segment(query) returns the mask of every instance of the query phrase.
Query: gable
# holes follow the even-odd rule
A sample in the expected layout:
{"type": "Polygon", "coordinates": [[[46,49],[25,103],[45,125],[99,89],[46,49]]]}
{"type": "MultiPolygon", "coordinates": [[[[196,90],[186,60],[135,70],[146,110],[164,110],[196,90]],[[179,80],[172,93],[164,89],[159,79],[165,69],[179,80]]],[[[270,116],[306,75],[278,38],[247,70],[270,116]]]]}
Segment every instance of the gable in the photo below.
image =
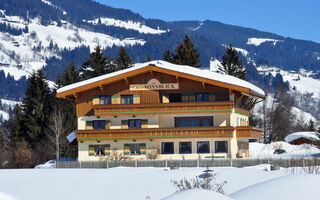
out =
{"type": "Polygon", "coordinates": [[[97,77],[66,86],[57,90],[57,97],[66,97],[73,98],[78,93],[95,88],[102,87],[109,84],[123,80],[128,84],[132,78],[138,76],[142,74],[150,73],[151,77],[153,72],[157,72],[169,75],[174,79],[178,80],[182,78],[196,81],[204,85],[213,85],[246,93],[260,98],[264,98],[264,92],[260,89],[250,83],[228,75],[224,75],[212,72],[207,70],[203,70],[188,66],[176,65],[162,61],[154,61],[149,63],[137,64],[134,67],[115,72],[97,77]],[[158,65],[152,64],[154,63],[158,65]]]}

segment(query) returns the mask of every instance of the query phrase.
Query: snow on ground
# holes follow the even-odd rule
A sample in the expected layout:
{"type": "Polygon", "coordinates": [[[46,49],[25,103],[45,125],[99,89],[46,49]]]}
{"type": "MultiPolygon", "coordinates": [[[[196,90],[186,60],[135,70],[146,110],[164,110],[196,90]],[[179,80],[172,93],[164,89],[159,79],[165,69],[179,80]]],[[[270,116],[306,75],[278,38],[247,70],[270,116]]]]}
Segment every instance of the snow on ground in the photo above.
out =
{"type": "Polygon", "coordinates": [[[160,30],[158,26],[158,29],[154,29],[145,25],[140,22],[135,22],[130,20],[128,21],[124,21],[116,19],[110,18],[105,18],[101,17],[93,20],[82,20],[85,22],[90,23],[95,25],[99,24],[99,19],[100,21],[100,23],[105,25],[108,26],[112,26],[135,30],[141,33],[148,34],[159,34],[164,33],[167,31],[165,30],[160,30]]]}
{"type": "MultiPolygon", "coordinates": [[[[62,25],[58,27],[57,22],[52,22],[52,24],[45,26],[41,24],[39,18],[30,19],[29,21],[25,21],[21,17],[15,16],[9,16],[5,15],[4,17],[0,18],[0,22],[8,24],[13,27],[24,29],[26,27],[28,27],[29,32],[16,36],[5,33],[0,33],[0,70],[4,71],[6,76],[11,75],[17,80],[24,76],[29,76],[33,70],[41,69],[42,67],[46,65],[45,60],[54,56],[58,58],[57,51],[66,48],[71,50],[79,46],[89,46],[91,51],[94,51],[95,46],[99,43],[103,48],[110,47],[114,45],[119,46],[123,46],[144,45],[145,41],[141,39],[128,38],[122,39],[116,38],[105,34],[89,31],[75,26],[65,21],[61,21],[62,25]],[[51,48],[48,48],[51,44],[51,48]]],[[[43,1],[50,5],[50,1],[43,1]]]]}
{"type": "Polygon", "coordinates": [[[260,74],[267,75],[270,73],[274,78],[279,72],[283,77],[283,80],[289,82],[291,89],[293,89],[293,88],[297,91],[301,93],[313,93],[312,97],[316,98],[320,98],[320,80],[312,78],[311,75],[314,73],[311,71],[307,71],[303,69],[300,69],[299,72],[282,70],[278,68],[269,66],[260,66],[256,68],[258,70],[260,74]]]}
{"type": "Polygon", "coordinates": [[[292,133],[288,135],[284,138],[285,141],[289,143],[296,140],[300,138],[304,138],[309,140],[311,141],[315,141],[319,139],[318,133],[314,132],[294,132],[296,133],[292,133]]]}
{"type": "Polygon", "coordinates": [[[177,193],[174,194],[162,199],[163,200],[195,200],[199,199],[204,200],[232,200],[232,199],[226,196],[219,193],[207,190],[195,189],[191,189],[193,190],[189,190],[177,193]]]}
{"type": "Polygon", "coordinates": [[[17,199],[5,193],[1,192],[0,193],[0,200],[15,200],[17,199]]]}
{"type": "MultiPolygon", "coordinates": [[[[0,116],[2,116],[3,120],[9,120],[9,113],[8,113],[4,111],[0,110],[0,116]]],[[[0,122],[1,122],[1,121],[0,120],[0,122]]]]}
{"type": "Polygon", "coordinates": [[[308,157],[316,153],[320,153],[320,149],[313,145],[309,144],[296,145],[292,145],[286,142],[275,142],[270,144],[256,143],[249,143],[249,147],[250,155],[251,158],[283,158],[302,157],[308,157]],[[285,153],[281,154],[274,154],[275,149],[282,149],[286,151],[285,153]]]}
{"type": "Polygon", "coordinates": [[[21,102],[10,100],[4,99],[0,99],[0,103],[3,105],[7,105],[11,107],[12,108],[13,108],[17,105],[15,104],[21,104],[21,102]]]}
{"type": "Polygon", "coordinates": [[[250,45],[258,46],[265,42],[273,42],[274,47],[277,43],[278,42],[284,42],[283,40],[279,40],[267,38],[248,38],[247,44],[250,45]]]}
{"type": "MultiPolygon", "coordinates": [[[[146,199],[155,200],[161,199],[172,195],[176,190],[170,180],[180,180],[184,178],[192,178],[201,174],[205,168],[182,168],[175,170],[171,170],[160,168],[129,168],[119,167],[121,168],[99,169],[22,169],[0,170],[0,191],[8,194],[22,200],[38,200],[75,199],[82,200],[93,199],[142,200],[146,199]]],[[[220,183],[226,180],[225,191],[227,195],[249,186],[278,177],[286,175],[285,170],[273,171],[268,171],[252,168],[234,168],[223,167],[219,168],[212,168],[217,174],[217,182],[220,183]]]]}
{"type": "Polygon", "coordinates": [[[319,195],[320,175],[293,175],[289,176],[281,177],[272,179],[268,181],[260,183],[244,189],[236,192],[230,195],[233,199],[238,200],[283,200],[287,199],[294,200],[307,200],[318,199],[319,195]]]}
{"type": "Polygon", "coordinates": [[[242,54],[242,55],[246,57],[247,56],[249,52],[247,50],[240,48],[235,47],[235,51],[236,50],[242,54]]]}
{"type": "Polygon", "coordinates": [[[211,59],[210,62],[210,71],[217,72],[218,72],[218,69],[220,65],[221,67],[221,62],[217,59],[211,59]]]}

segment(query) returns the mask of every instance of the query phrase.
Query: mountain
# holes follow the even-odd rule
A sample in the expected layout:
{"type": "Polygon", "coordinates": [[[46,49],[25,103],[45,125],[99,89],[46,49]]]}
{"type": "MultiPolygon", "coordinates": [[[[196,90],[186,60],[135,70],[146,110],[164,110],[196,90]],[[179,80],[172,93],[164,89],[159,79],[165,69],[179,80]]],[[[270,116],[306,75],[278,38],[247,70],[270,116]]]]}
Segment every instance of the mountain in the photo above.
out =
{"type": "Polygon", "coordinates": [[[199,51],[202,67],[209,67],[214,59],[220,59],[225,51],[226,46],[232,43],[241,54],[241,57],[247,68],[249,81],[254,83],[271,92],[280,84],[284,85],[289,90],[302,98],[307,92],[311,99],[303,103],[299,108],[316,115],[317,111],[307,105],[319,105],[320,87],[320,44],[310,41],[299,40],[253,29],[225,24],[214,21],[184,21],[168,22],[156,19],[145,19],[140,15],[129,10],[114,8],[89,0],[2,0],[0,6],[0,86],[0,99],[7,99],[20,101],[23,96],[26,85],[26,77],[34,70],[41,68],[45,70],[50,86],[56,79],[58,74],[62,73],[66,65],[73,61],[79,67],[98,43],[103,47],[105,55],[116,58],[120,46],[124,46],[135,62],[144,62],[148,54],[154,59],[162,59],[164,51],[168,49],[173,50],[182,40],[186,34],[190,35],[192,40],[199,51]]]}

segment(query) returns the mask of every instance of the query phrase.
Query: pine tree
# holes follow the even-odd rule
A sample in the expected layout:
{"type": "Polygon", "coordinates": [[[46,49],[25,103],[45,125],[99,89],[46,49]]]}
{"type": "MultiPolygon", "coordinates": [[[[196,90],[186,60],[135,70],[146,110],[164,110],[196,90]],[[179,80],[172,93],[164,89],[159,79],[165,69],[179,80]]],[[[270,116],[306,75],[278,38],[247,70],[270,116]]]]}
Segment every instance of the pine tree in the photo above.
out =
{"type": "Polygon", "coordinates": [[[170,51],[169,49],[167,50],[166,50],[163,56],[164,60],[171,63],[174,63],[173,55],[170,51]]]}
{"type": "Polygon", "coordinates": [[[101,49],[100,45],[97,45],[96,49],[95,47],[95,52],[91,53],[89,57],[91,58],[85,60],[82,65],[82,69],[80,71],[82,80],[83,79],[84,80],[95,77],[112,72],[115,70],[115,66],[114,66],[109,58],[104,56],[101,49]]]}
{"type": "Polygon", "coordinates": [[[225,74],[231,75],[244,80],[246,79],[246,75],[247,73],[245,67],[244,67],[240,58],[236,50],[232,46],[231,44],[230,44],[222,58],[222,66],[219,66],[218,71],[225,74]]]}
{"type": "Polygon", "coordinates": [[[15,107],[12,117],[10,119],[10,136],[9,134],[10,145],[15,146],[15,145],[17,142],[21,142],[23,138],[22,121],[22,117],[21,119],[22,113],[21,108],[19,104],[18,103],[15,107]]]}
{"type": "Polygon", "coordinates": [[[117,70],[120,70],[132,67],[133,63],[132,59],[128,54],[124,47],[121,47],[118,54],[118,58],[116,58],[116,59],[117,70]]]}
{"type": "Polygon", "coordinates": [[[174,63],[176,64],[183,65],[187,65],[192,66],[198,68],[200,67],[200,54],[199,54],[197,49],[194,48],[194,44],[191,41],[190,37],[186,35],[185,38],[181,44],[176,47],[176,54],[173,55],[174,63]]]}
{"type": "Polygon", "coordinates": [[[148,62],[152,61],[152,59],[149,53],[147,55],[146,62],[148,62]]]}
{"type": "Polygon", "coordinates": [[[62,75],[63,76],[58,76],[56,83],[59,88],[63,86],[65,86],[74,83],[79,82],[81,79],[78,72],[77,73],[77,68],[74,63],[73,60],[65,69],[62,75]]]}
{"type": "Polygon", "coordinates": [[[23,113],[21,121],[22,121],[22,126],[21,128],[23,132],[24,137],[31,147],[34,148],[37,144],[39,142],[45,137],[45,129],[47,128],[47,124],[52,108],[53,101],[54,99],[48,87],[44,73],[41,69],[36,72],[33,72],[30,77],[27,84],[27,89],[25,93],[26,97],[22,100],[22,109],[23,113]]]}

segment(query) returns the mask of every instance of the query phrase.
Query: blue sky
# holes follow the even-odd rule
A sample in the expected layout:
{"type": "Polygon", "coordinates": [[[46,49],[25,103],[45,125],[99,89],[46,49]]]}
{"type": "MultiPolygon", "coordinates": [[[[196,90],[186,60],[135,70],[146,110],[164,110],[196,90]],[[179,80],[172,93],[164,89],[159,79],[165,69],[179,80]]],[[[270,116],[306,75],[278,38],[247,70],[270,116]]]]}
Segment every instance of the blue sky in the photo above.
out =
{"type": "Polygon", "coordinates": [[[287,37],[291,37],[299,39],[310,40],[320,43],[320,0],[95,0],[101,3],[118,8],[126,8],[140,14],[146,18],[152,18],[161,19],[166,21],[185,20],[206,20],[206,19],[218,21],[228,24],[236,25],[253,28],[264,31],[275,33],[287,37]]]}

